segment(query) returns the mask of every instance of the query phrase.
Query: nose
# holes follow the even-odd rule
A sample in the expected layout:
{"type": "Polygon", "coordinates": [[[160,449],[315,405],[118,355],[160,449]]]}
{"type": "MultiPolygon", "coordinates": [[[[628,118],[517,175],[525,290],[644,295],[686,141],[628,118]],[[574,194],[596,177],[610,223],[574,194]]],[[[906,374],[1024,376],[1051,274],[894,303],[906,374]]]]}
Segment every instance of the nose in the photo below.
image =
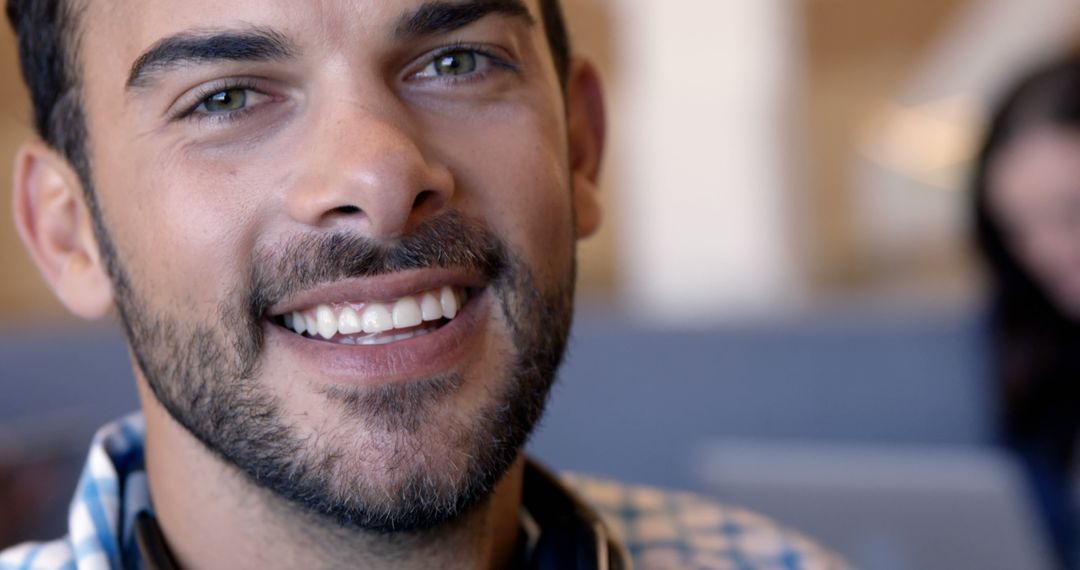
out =
{"type": "Polygon", "coordinates": [[[320,127],[313,130],[303,149],[302,174],[294,179],[286,199],[289,216],[303,224],[324,229],[340,226],[360,231],[368,237],[379,239],[392,239],[408,233],[418,224],[446,208],[454,192],[454,178],[446,166],[425,156],[418,135],[410,132],[408,121],[374,113],[360,108],[342,108],[333,114],[324,114],[320,127]]]}

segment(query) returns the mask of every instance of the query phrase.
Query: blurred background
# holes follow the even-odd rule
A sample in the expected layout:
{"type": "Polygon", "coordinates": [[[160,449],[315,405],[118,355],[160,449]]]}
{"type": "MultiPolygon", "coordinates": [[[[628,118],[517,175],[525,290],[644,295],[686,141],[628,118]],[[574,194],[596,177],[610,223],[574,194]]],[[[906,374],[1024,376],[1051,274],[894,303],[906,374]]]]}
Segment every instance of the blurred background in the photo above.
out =
{"type": "MultiPolygon", "coordinates": [[[[995,447],[994,404],[987,367],[985,286],[970,246],[968,176],[990,107],[1010,82],[1030,65],[1074,47],[1080,39],[1080,4],[1073,0],[563,0],[577,47],[599,63],[608,87],[610,136],[604,182],[605,227],[581,248],[579,314],[567,365],[531,451],[555,467],[694,491],[760,510],[816,537],[863,568],[1050,568],[1049,542],[1028,484],[1012,459],[995,447]]],[[[0,204],[0,423],[0,501],[0,544],[63,532],[63,511],[94,427],[136,407],[129,362],[115,325],[77,323],[52,299],[10,226],[10,202],[0,204]]],[[[0,43],[0,157],[8,157],[31,135],[28,102],[17,71],[13,41],[5,25],[0,43]]],[[[10,159],[0,159],[0,179],[10,179],[10,159]]]]}

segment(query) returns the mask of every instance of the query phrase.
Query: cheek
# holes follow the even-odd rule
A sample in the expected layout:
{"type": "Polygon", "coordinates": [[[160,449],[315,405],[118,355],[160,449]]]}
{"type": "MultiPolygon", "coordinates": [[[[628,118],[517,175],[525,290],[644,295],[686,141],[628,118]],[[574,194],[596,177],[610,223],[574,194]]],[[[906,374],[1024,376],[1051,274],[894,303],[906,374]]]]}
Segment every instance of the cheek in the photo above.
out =
{"type": "Polygon", "coordinates": [[[155,299],[176,301],[184,305],[218,305],[225,294],[242,282],[253,245],[253,222],[256,217],[255,206],[258,202],[251,189],[259,187],[258,183],[233,166],[147,158],[130,162],[152,166],[101,179],[102,186],[109,189],[106,216],[120,255],[140,290],[155,299]]]}
{"type": "Polygon", "coordinates": [[[527,118],[522,120],[494,122],[469,131],[465,142],[459,132],[454,143],[445,146],[445,156],[455,175],[458,206],[468,214],[482,219],[519,254],[529,261],[538,278],[550,278],[564,274],[570,262],[574,239],[568,161],[564,134],[560,127],[537,119],[527,118]]]}
{"type": "Polygon", "coordinates": [[[1073,232],[1066,228],[1055,227],[1052,221],[1041,223],[1030,221],[1020,226],[1019,235],[1015,247],[1020,253],[1026,264],[1038,269],[1064,268],[1076,253],[1077,249],[1072,242],[1075,237],[1073,232]]]}

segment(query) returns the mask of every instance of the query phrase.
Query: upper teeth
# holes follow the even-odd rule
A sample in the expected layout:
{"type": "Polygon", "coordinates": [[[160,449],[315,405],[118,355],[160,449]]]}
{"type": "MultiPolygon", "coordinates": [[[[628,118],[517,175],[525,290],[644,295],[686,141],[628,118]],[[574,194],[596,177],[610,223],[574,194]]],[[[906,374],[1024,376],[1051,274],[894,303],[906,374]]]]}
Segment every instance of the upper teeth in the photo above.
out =
{"type": "Polygon", "coordinates": [[[284,316],[285,326],[300,334],[318,335],[328,340],[339,334],[350,335],[359,333],[372,334],[382,333],[395,329],[404,329],[418,326],[425,322],[443,319],[453,319],[459,312],[461,294],[449,285],[437,290],[427,291],[414,296],[406,296],[389,303],[375,302],[365,303],[362,307],[354,303],[321,304],[313,309],[293,312],[284,316]]]}

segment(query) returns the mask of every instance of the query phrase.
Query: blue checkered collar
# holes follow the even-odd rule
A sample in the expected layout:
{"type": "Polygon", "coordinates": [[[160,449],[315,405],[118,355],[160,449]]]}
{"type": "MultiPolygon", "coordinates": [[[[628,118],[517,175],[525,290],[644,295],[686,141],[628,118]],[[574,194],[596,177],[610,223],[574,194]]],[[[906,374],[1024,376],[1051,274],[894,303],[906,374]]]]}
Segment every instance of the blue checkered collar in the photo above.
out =
{"type": "MultiPolygon", "coordinates": [[[[77,560],[82,560],[81,551],[85,550],[94,553],[93,559],[107,559],[111,568],[140,569],[138,552],[134,535],[134,521],[139,512],[153,512],[144,461],[145,424],[141,413],[135,413],[103,427],[96,435],[80,480],[69,516],[69,537],[73,542],[77,560]],[[91,514],[89,521],[79,513],[91,514]]],[[[78,570],[84,570],[81,562],[78,570]]]]}

